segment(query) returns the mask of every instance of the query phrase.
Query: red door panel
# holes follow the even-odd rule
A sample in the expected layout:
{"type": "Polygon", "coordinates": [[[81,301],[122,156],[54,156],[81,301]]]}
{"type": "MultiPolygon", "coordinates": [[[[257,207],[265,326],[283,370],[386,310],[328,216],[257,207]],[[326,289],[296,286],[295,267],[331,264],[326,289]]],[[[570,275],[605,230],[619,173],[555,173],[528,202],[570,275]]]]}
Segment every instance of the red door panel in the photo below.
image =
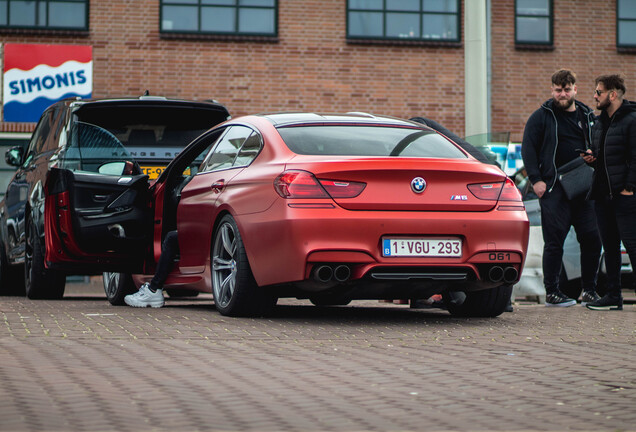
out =
{"type": "Polygon", "coordinates": [[[45,220],[46,261],[47,265],[62,269],[74,270],[81,269],[85,274],[104,271],[133,272],[141,272],[149,249],[152,227],[150,216],[148,177],[144,175],[130,176],[113,176],[74,172],[68,170],[52,169],[46,189],[45,220]]]}

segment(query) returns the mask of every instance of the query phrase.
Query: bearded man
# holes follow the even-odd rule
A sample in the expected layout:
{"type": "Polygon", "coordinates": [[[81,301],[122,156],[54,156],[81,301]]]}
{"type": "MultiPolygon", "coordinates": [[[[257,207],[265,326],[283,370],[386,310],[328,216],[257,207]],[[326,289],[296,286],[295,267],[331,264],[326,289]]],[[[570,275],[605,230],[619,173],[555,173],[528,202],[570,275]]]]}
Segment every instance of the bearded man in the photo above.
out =
{"type": "Polygon", "coordinates": [[[605,252],[605,260],[607,271],[607,294],[597,301],[587,304],[588,308],[594,310],[622,310],[623,306],[621,283],[621,240],[628,253],[632,267],[636,266],[636,197],[633,192],[636,187],[636,103],[624,99],[626,88],[623,76],[614,74],[600,76],[595,80],[596,86],[594,97],[597,109],[601,111],[600,119],[594,127],[592,133],[592,149],[585,153],[585,160],[596,168],[590,196],[594,198],[598,223],[605,252]]]}
{"type": "Polygon", "coordinates": [[[552,75],[552,98],[547,101],[529,117],[525,127],[522,145],[522,155],[527,175],[540,202],[542,230],[544,242],[543,261],[544,284],[546,292],[546,307],[566,307],[576,304],[576,299],[569,298],[561,292],[559,285],[562,268],[563,246],[570,227],[574,226],[580,246],[581,254],[581,276],[582,294],[581,301],[582,305],[599,300],[596,290],[596,281],[601,249],[601,241],[597,226],[593,203],[583,195],[569,199],[559,181],[559,169],[578,158],[583,150],[590,148],[591,138],[591,129],[595,121],[595,116],[589,107],[575,99],[577,92],[575,75],[571,70],[561,69],[552,75]]]}

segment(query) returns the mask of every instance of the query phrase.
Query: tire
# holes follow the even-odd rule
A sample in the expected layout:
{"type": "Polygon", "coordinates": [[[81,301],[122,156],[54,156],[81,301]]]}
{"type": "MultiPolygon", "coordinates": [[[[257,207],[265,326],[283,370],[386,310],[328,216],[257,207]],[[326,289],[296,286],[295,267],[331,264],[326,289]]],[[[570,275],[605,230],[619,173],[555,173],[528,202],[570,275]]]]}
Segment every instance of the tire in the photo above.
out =
{"type": "Polygon", "coordinates": [[[23,266],[20,265],[14,266],[9,265],[4,248],[4,244],[0,241],[0,296],[24,296],[25,294],[24,277],[23,266]]]}
{"type": "Polygon", "coordinates": [[[172,298],[193,297],[199,296],[199,292],[197,291],[190,290],[177,288],[173,288],[171,289],[166,289],[167,294],[172,298]]]}
{"type": "Polygon", "coordinates": [[[266,290],[258,286],[253,276],[239,231],[235,221],[230,215],[225,215],[221,220],[215,232],[212,244],[211,259],[211,270],[213,294],[216,309],[223,315],[230,316],[261,316],[270,313],[276,304],[277,298],[266,290]]]}
{"type": "Polygon", "coordinates": [[[108,300],[112,305],[124,305],[124,297],[129,294],[133,293],[137,290],[131,275],[126,273],[108,272],[103,272],[103,284],[105,293],[108,300]]]}
{"type": "Polygon", "coordinates": [[[41,245],[41,241],[36,232],[33,222],[29,219],[25,247],[24,281],[26,294],[29,299],[62,299],[65,289],[66,275],[58,271],[46,268],[44,262],[44,249],[41,245]]]}
{"type": "Polygon", "coordinates": [[[463,292],[447,292],[443,294],[443,298],[448,310],[453,316],[464,317],[494,317],[498,316],[504,312],[510,298],[512,291],[512,285],[502,285],[495,288],[484,290],[465,293],[463,292]]]}

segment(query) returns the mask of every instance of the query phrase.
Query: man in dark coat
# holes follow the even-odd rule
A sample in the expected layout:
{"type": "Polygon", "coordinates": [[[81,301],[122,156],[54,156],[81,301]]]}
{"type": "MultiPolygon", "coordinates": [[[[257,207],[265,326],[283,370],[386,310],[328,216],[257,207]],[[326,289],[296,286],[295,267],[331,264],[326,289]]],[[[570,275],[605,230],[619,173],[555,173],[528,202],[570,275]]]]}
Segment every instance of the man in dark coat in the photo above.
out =
{"type": "Polygon", "coordinates": [[[607,273],[607,294],[600,299],[587,305],[591,310],[622,310],[623,304],[621,289],[621,240],[626,249],[633,267],[636,263],[636,197],[633,192],[636,187],[636,103],[623,99],[626,89],[623,78],[619,75],[604,75],[597,78],[594,97],[597,109],[601,110],[600,121],[593,127],[592,140],[592,148],[586,152],[584,159],[595,167],[594,181],[589,196],[595,200],[595,210],[604,248],[607,273]]]}
{"type": "Polygon", "coordinates": [[[595,120],[592,110],[581,102],[575,100],[576,92],[576,78],[573,72],[566,70],[559,70],[552,75],[552,99],[547,101],[531,115],[526,124],[522,144],[522,156],[528,177],[539,200],[541,211],[541,220],[544,243],[543,258],[544,285],[546,292],[546,306],[555,307],[566,307],[576,304],[576,299],[569,298],[561,292],[559,285],[564,243],[571,226],[575,228],[581,251],[581,263],[582,305],[599,299],[596,289],[596,281],[601,249],[601,243],[597,227],[593,204],[585,198],[585,193],[569,200],[558,178],[558,173],[565,165],[579,157],[578,149],[588,149],[591,139],[591,127],[595,120]]]}

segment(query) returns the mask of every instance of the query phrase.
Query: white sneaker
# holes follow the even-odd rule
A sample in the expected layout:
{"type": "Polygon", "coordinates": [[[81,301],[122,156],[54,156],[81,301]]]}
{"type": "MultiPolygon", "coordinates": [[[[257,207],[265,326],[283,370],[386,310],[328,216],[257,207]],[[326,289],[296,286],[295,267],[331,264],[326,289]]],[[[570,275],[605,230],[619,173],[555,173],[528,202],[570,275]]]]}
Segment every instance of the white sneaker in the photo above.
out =
{"type": "Polygon", "coordinates": [[[149,288],[149,283],[145,283],[140,286],[139,292],[125,296],[124,301],[127,305],[134,307],[148,307],[159,308],[164,305],[164,298],[162,290],[160,289],[153,293],[149,288]]]}

